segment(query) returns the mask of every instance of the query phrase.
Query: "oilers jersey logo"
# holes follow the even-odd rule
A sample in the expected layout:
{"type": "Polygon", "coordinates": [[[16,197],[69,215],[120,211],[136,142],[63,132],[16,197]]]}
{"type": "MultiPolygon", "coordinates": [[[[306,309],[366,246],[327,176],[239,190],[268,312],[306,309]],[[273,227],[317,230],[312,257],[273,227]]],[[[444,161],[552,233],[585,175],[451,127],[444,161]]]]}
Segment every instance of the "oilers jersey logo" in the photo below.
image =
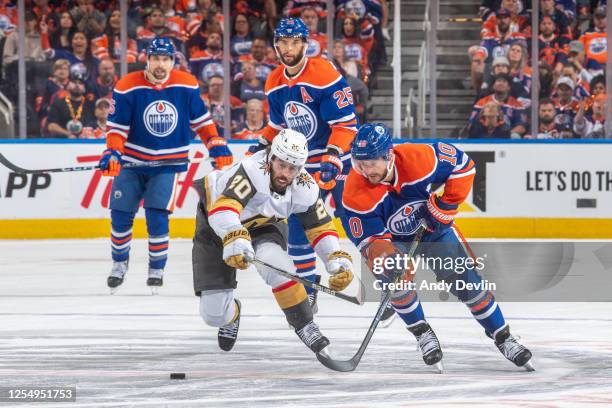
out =
{"type": "Polygon", "coordinates": [[[607,38],[603,37],[599,38],[593,38],[589,44],[589,49],[590,53],[596,55],[605,53],[607,50],[607,38]]]}
{"type": "Polygon", "coordinates": [[[178,113],[176,107],[168,101],[163,100],[159,100],[153,102],[146,107],[143,116],[144,123],[147,130],[153,135],[157,137],[165,137],[171,134],[176,128],[178,121],[178,113]]]}
{"type": "Polygon", "coordinates": [[[285,105],[284,114],[285,122],[289,128],[297,131],[305,135],[306,139],[310,140],[317,130],[317,120],[312,110],[307,105],[294,101],[290,101],[285,105]]]}
{"type": "Polygon", "coordinates": [[[400,208],[392,215],[387,219],[387,228],[393,235],[411,235],[415,233],[420,225],[419,222],[420,217],[418,213],[420,208],[424,205],[424,201],[419,201],[406,204],[400,208]]]}

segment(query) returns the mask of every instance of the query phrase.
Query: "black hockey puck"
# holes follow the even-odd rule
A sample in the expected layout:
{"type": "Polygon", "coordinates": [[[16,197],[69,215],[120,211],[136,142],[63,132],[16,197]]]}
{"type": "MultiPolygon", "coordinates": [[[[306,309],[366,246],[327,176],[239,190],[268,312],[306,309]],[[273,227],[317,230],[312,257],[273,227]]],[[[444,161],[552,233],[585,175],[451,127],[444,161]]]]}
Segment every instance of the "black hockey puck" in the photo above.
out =
{"type": "Polygon", "coordinates": [[[186,377],[185,373],[171,373],[170,375],[170,379],[185,379],[186,377]]]}

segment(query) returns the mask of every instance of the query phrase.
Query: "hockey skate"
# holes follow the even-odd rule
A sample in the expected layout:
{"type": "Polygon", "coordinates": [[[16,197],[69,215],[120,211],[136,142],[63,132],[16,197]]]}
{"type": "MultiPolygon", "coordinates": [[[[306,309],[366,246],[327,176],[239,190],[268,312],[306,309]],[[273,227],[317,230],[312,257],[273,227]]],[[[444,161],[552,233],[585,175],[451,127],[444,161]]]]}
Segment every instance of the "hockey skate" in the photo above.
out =
{"type": "Polygon", "coordinates": [[[124,282],[125,278],[125,274],[127,273],[128,267],[128,260],[124,261],[118,262],[113,262],[113,265],[110,276],[108,276],[107,281],[107,285],[110,289],[110,295],[114,294],[118,289],[120,285],[124,282]]]}
{"type": "Polygon", "coordinates": [[[233,347],[236,342],[239,328],[240,321],[241,307],[241,302],[237,299],[235,299],[238,314],[235,320],[231,322],[226,325],[219,328],[218,333],[218,344],[221,349],[225,351],[230,351],[233,347]]]}
{"type": "Polygon", "coordinates": [[[419,350],[421,351],[424,362],[428,365],[433,366],[439,373],[443,373],[443,366],[442,359],[443,355],[438,338],[430,326],[426,321],[408,329],[416,338],[419,350]]]}
{"type": "MultiPolygon", "coordinates": [[[[511,335],[509,329],[508,325],[495,335],[495,344],[499,350],[509,361],[513,362],[516,366],[525,368],[528,371],[536,371],[531,361],[532,355],[531,351],[519,343],[516,338],[511,335]]],[[[491,336],[487,333],[490,338],[491,336]]]]}
{"type": "Polygon", "coordinates": [[[163,269],[154,269],[150,268],[148,274],[147,284],[151,290],[152,295],[157,295],[159,287],[163,286],[163,269]]]}
{"type": "Polygon", "coordinates": [[[314,353],[326,353],[325,348],[329,345],[329,341],[320,331],[318,325],[314,321],[310,321],[310,322],[300,329],[296,329],[295,331],[298,336],[306,346],[310,348],[314,353]]]}

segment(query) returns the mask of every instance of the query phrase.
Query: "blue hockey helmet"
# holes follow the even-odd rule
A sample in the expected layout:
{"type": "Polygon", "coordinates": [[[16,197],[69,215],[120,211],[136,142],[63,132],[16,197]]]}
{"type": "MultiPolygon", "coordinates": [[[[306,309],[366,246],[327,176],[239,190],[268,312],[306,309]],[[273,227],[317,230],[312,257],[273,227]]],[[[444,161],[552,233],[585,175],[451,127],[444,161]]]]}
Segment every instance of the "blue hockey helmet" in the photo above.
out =
{"type": "Polygon", "coordinates": [[[386,160],[390,160],[390,152],[393,146],[391,133],[387,127],[381,123],[368,123],[360,127],[352,143],[351,150],[351,155],[354,160],[371,160],[381,158],[386,160]]]}
{"type": "Polygon", "coordinates": [[[275,43],[278,38],[284,38],[288,37],[297,38],[302,38],[306,41],[309,35],[309,29],[300,18],[294,17],[289,18],[283,18],[279,23],[276,28],[274,32],[274,39],[275,43]]]}
{"type": "Polygon", "coordinates": [[[147,48],[146,53],[147,57],[154,55],[163,55],[168,56],[174,58],[175,54],[175,49],[171,39],[167,38],[157,37],[153,39],[147,48]]]}

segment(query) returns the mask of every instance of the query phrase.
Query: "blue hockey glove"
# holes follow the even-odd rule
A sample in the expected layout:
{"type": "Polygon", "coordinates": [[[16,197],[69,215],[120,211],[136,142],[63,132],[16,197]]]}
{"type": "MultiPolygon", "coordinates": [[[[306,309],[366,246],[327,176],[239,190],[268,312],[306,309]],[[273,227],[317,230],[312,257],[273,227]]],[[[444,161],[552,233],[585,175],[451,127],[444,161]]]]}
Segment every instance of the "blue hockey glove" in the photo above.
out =
{"type": "Polygon", "coordinates": [[[111,149],[106,149],[103,153],[99,162],[98,166],[104,176],[109,176],[113,177],[119,175],[121,168],[121,154],[119,151],[111,149]]]}
{"type": "Polygon", "coordinates": [[[328,149],[328,152],[322,156],[319,175],[314,177],[318,183],[319,187],[325,190],[330,190],[334,188],[336,183],[336,177],[342,172],[343,166],[342,162],[334,150],[328,149]]]}
{"type": "Polygon", "coordinates": [[[232,164],[233,160],[233,156],[230,150],[227,145],[227,141],[222,137],[218,136],[214,136],[209,139],[206,146],[209,152],[210,157],[214,159],[213,164],[213,168],[217,169],[221,169],[232,164]]]}

